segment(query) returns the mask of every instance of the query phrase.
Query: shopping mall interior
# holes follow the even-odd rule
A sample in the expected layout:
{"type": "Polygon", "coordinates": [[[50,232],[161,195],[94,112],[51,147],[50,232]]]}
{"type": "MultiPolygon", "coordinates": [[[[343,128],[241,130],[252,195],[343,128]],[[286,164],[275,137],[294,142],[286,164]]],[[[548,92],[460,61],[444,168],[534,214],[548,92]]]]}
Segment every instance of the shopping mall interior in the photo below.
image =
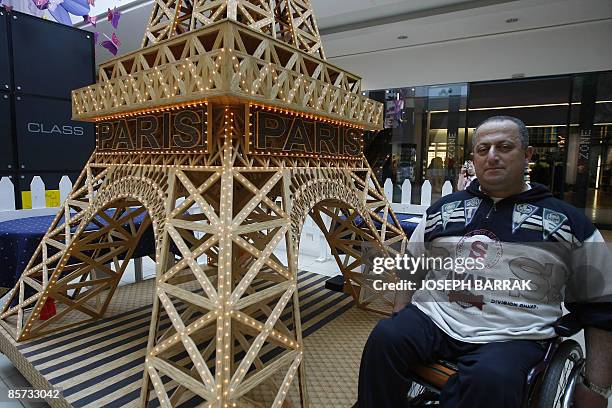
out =
{"type": "Polygon", "coordinates": [[[379,408],[388,406],[612,408],[612,0],[0,0],[0,408],[86,407],[313,407],[313,408],[379,408]],[[517,141],[520,135],[497,129],[509,151],[518,152],[512,185],[498,197],[481,182],[466,190],[476,128],[490,116],[513,116],[525,124],[532,156],[517,141]],[[393,260],[424,259],[450,241],[450,259],[485,259],[485,272],[461,273],[451,266],[414,269],[408,281],[393,260]],[[534,290],[506,286],[477,294],[469,289],[422,287],[416,291],[398,287],[403,283],[535,281],[534,290]],[[488,383],[478,402],[444,403],[488,383]],[[450,344],[428,354],[409,336],[422,334],[426,346],[450,344]],[[517,370],[485,365],[503,359],[517,370]],[[516,380],[512,392],[495,378],[516,380]],[[482,359],[482,350],[509,347],[482,359]]]}
{"type": "MultiPolygon", "coordinates": [[[[525,175],[532,181],[546,185],[555,196],[584,209],[595,223],[605,228],[612,223],[612,151],[610,147],[610,132],[612,121],[612,71],[601,71],[577,74],[436,85],[395,88],[368,92],[370,96],[386,103],[385,129],[379,135],[370,134],[367,154],[381,181],[391,177],[397,187],[396,195],[401,192],[399,188],[406,178],[419,186],[424,179],[429,179],[435,192],[441,192],[441,185],[447,180],[456,180],[459,169],[470,153],[474,128],[487,117],[499,115],[515,116],[523,120],[529,129],[530,145],[534,147],[534,154],[525,175]],[[436,173],[436,161],[444,171],[436,173]],[[586,138],[584,125],[591,136],[586,138]]],[[[421,191],[414,189],[412,194],[419,195],[421,191]]]]}

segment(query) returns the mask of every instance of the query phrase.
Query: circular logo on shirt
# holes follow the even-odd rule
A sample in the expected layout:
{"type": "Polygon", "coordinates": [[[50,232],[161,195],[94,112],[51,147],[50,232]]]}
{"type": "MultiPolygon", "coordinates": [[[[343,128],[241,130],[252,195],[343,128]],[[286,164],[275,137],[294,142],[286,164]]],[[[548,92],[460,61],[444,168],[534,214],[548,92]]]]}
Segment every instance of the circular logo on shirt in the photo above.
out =
{"type": "Polygon", "coordinates": [[[499,261],[503,253],[502,245],[500,239],[491,231],[484,229],[477,229],[466,234],[458,241],[456,248],[456,258],[481,258],[486,269],[489,269],[495,266],[499,261]]]}

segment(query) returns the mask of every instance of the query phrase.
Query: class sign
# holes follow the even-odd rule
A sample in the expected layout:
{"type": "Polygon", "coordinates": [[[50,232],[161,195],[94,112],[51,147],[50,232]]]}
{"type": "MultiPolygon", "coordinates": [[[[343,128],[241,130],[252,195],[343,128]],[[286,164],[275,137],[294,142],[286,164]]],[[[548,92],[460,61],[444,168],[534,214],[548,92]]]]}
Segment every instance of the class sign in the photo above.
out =
{"type": "Polygon", "coordinates": [[[307,116],[295,115],[272,111],[257,107],[251,107],[251,134],[253,135],[252,148],[256,154],[308,156],[316,156],[346,158],[355,158],[362,155],[362,145],[363,131],[358,128],[341,124],[337,122],[320,120],[307,116]]]}

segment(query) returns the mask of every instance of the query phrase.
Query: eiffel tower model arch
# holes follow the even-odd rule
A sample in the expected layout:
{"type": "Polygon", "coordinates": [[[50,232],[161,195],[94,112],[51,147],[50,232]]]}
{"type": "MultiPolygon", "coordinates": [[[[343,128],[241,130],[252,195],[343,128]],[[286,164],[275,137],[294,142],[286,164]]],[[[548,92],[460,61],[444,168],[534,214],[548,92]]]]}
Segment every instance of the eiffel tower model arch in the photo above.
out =
{"type": "Polygon", "coordinates": [[[155,0],[141,49],[100,65],[98,83],[72,92],[73,119],[96,122],[96,148],[1,311],[0,322],[17,342],[61,331],[103,317],[127,265],[147,231],[153,230],[156,262],[155,286],[140,402],[143,407],[152,396],[164,407],[171,407],[195,395],[208,407],[240,406],[247,393],[271,379],[273,374],[283,373],[271,406],[281,407],[296,376],[302,406],[308,405],[304,374],[304,355],[297,288],[297,267],[300,234],[304,220],[309,214],[324,233],[357,306],[389,313],[393,298],[371,288],[374,279],[393,280],[393,274],[374,275],[368,266],[372,253],[382,257],[403,254],[406,238],[363,154],[363,131],[381,129],[382,105],[361,95],[361,79],[327,62],[309,0],[155,0]],[[50,300],[56,302],[57,314],[42,321],[40,314],[50,300]],[[287,260],[279,259],[273,251],[284,241],[287,260]],[[162,313],[172,321],[169,328],[159,327],[162,313]],[[275,349],[273,358],[262,359],[263,352],[275,349]],[[289,314],[289,325],[280,316],[289,314]],[[181,361],[171,358],[183,352],[181,361]],[[171,389],[168,379],[179,385],[171,389]]]}

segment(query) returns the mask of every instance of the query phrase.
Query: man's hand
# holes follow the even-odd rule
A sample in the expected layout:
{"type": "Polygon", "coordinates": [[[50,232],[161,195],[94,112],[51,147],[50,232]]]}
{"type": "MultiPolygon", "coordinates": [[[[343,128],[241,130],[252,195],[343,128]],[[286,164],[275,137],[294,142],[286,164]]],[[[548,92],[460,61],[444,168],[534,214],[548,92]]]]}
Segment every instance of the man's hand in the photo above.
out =
{"type": "Polygon", "coordinates": [[[412,296],[414,292],[410,291],[398,291],[397,293],[396,291],[394,306],[393,313],[396,313],[404,309],[407,304],[410,303],[412,296]]]}
{"type": "Polygon", "coordinates": [[[574,397],[574,408],[607,408],[608,404],[607,400],[598,394],[590,390],[582,384],[578,384],[576,387],[574,397]]]}
{"type": "MultiPolygon", "coordinates": [[[[607,331],[592,327],[586,327],[585,332],[586,356],[586,376],[589,381],[603,387],[608,387],[612,382],[612,353],[609,352],[612,348],[612,332],[607,331]]],[[[580,384],[576,389],[575,400],[577,408],[607,408],[607,401],[603,397],[580,384]]]]}

